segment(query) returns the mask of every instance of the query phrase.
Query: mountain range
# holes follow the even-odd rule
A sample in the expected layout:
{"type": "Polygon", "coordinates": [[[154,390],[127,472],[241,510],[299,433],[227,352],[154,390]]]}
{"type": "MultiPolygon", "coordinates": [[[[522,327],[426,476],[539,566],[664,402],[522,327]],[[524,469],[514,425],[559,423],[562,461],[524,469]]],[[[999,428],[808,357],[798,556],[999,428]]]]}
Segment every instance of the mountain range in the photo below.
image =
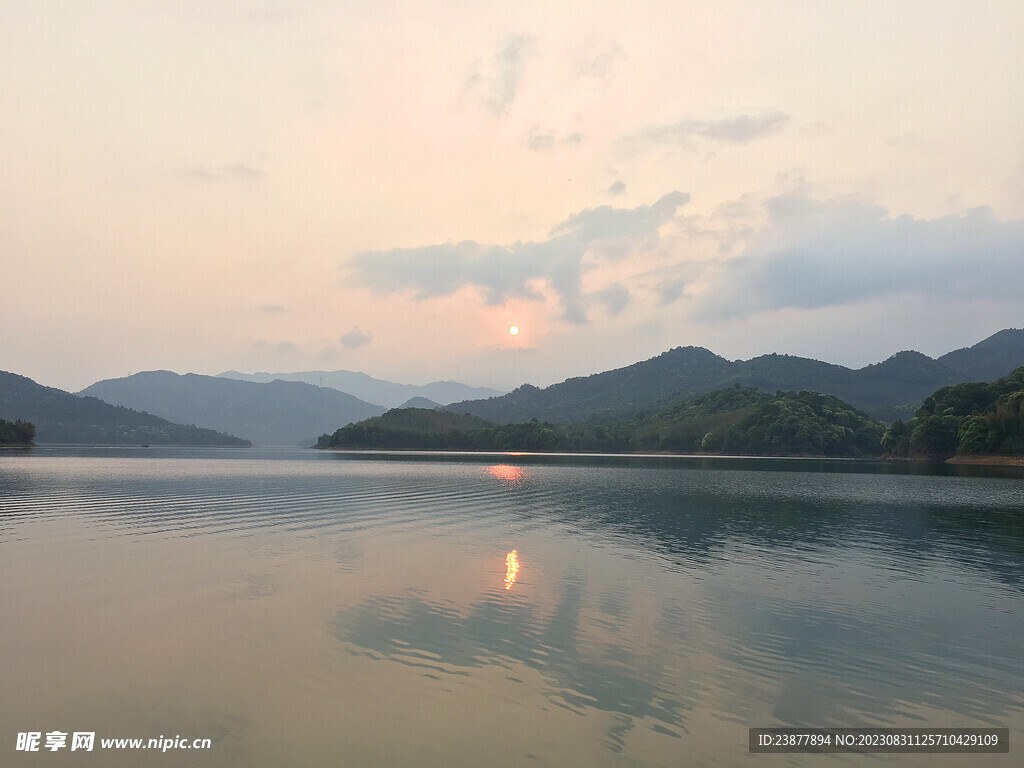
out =
{"type": "Polygon", "coordinates": [[[189,373],[182,375],[167,371],[149,371],[122,378],[100,381],[81,391],[79,395],[96,397],[109,403],[145,411],[179,423],[196,424],[242,436],[260,445],[311,446],[326,427],[334,427],[381,414],[385,408],[328,387],[318,387],[304,382],[275,380],[265,383],[259,383],[189,373]]]}
{"type": "Polygon", "coordinates": [[[79,397],[59,389],[43,386],[28,378],[8,372],[0,372],[0,417],[25,420],[36,425],[36,441],[42,443],[148,444],[221,445],[249,445],[249,441],[209,429],[173,423],[157,416],[110,404],[93,397],[79,397]]]}
{"type": "Polygon", "coordinates": [[[346,371],[293,373],[282,376],[320,378],[339,386],[353,380],[374,400],[368,401],[330,387],[277,379],[262,383],[240,380],[226,374],[215,377],[154,371],[98,382],[75,396],[12,374],[0,374],[0,418],[31,421],[37,425],[37,442],[236,444],[249,440],[264,445],[312,445],[320,434],[384,413],[388,404],[429,409],[447,401],[446,410],[508,424],[537,419],[555,424],[609,424],[649,416],[680,405],[701,394],[737,384],[766,392],[807,390],[837,397],[880,420],[909,419],[920,402],[939,388],[963,382],[991,381],[1024,364],[1024,330],[1006,329],[974,345],[933,358],[911,351],[901,352],[880,363],[854,369],[800,357],[772,354],[732,362],[701,347],[680,347],[627,367],[572,379],[542,389],[526,384],[507,394],[450,403],[453,393],[497,391],[441,381],[421,387],[397,384],[346,371]]]}
{"type": "Polygon", "coordinates": [[[669,407],[711,390],[738,384],[769,392],[780,390],[807,390],[835,396],[883,421],[911,418],[918,403],[938,388],[966,381],[986,381],[1006,374],[1024,363],[1024,329],[1006,329],[972,346],[954,351],[934,359],[914,350],[897,353],[884,362],[855,369],[790,355],[768,354],[745,361],[730,361],[702,347],[678,347],[651,359],[622,368],[568,380],[542,389],[526,384],[503,396],[461,402],[445,406],[450,411],[481,417],[499,423],[512,423],[535,419],[561,424],[585,421],[616,421],[669,407]]]}
{"type": "Polygon", "coordinates": [[[216,377],[261,383],[267,383],[275,380],[304,382],[312,385],[331,388],[351,395],[364,401],[389,408],[398,407],[418,396],[443,405],[465,400],[480,399],[503,395],[502,391],[484,387],[475,387],[453,381],[440,381],[422,385],[403,384],[374,378],[362,373],[343,370],[330,371],[312,371],[285,373],[264,373],[245,374],[234,371],[225,371],[216,377]]]}

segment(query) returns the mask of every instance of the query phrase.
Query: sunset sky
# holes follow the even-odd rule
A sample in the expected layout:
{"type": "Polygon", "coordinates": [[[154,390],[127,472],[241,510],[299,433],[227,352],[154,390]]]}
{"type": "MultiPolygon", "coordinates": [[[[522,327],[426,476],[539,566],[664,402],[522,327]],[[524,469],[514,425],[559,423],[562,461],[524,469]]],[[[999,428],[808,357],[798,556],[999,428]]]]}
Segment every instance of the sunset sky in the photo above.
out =
{"type": "Polygon", "coordinates": [[[1024,7],[1022,2],[620,2],[327,2],[292,0],[3,0],[0,7],[0,257],[6,292],[0,307],[0,367],[73,392],[97,380],[155,368],[200,373],[349,369],[411,384],[449,378],[508,390],[526,381],[541,386],[646,359],[675,346],[701,345],[732,360],[778,351],[859,367],[908,348],[936,356],[1024,322],[1024,7]]]}

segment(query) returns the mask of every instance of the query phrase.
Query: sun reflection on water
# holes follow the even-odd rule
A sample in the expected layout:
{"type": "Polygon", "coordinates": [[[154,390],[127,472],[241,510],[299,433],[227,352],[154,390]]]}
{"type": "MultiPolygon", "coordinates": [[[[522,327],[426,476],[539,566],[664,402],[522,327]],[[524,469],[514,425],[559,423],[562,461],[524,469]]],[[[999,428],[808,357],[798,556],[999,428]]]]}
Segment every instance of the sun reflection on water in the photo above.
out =
{"type": "Polygon", "coordinates": [[[510,486],[517,486],[522,484],[526,478],[526,472],[519,467],[506,464],[499,464],[486,467],[486,472],[493,477],[510,486]]]}
{"type": "Polygon", "coordinates": [[[506,554],[506,573],[504,583],[506,590],[510,590],[513,584],[516,582],[520,568],[517,550],[514,549],[506,554]]]}

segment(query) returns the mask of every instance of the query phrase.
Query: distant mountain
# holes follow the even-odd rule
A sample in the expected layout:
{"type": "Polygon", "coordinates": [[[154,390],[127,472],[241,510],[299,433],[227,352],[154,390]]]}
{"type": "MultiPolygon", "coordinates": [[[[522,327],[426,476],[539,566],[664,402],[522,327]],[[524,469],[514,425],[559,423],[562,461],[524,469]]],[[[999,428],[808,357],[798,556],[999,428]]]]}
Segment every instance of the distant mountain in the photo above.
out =
{"type": "Polygon", "coordinates": [[[687,347],[673,349],[655,358],[611,371],[570,379],[543,389],[525,384],[504,396],[447,405],[446,409],[453,412],[466,413],[500,423],[522,422],[533,418],[563,424],[590,418],[608,421],[620,421],[647,407],[683,393],[690,396],[713,388],[729,377],[733,364],[703,348],[687,347]]]}
{"type": "Polygon", "coordinates": [[[765,355],[746,361],[731,362],[700,347],[675,348],[649,360],[591,376],[570,379],[543,389],[526,384],[504,396],[447,405],[447,410],[469,414],[501,423],[523,422],[532,418],[562,424],[585,421],[609,423],[647,414],[684,402],[696,395],[722,387],[738,384],[768,392],[809,390],[837,397],[876,418],[887,421],[910,417],[919,403],[936,389],[959,382],[994,378],[988,371],[997,370],[1000,376],[1024,363],[1024,330],[1004,330],[972,347],[952,352],[936,361],[918,352],[901,352],[882,362],[856,370],[805,358],[775,354],[765,355]]]}
{"type": "Polygon", "coordinates": [[[444,406],[459,401],[486,398],[503,395],[503,391],[482,387],[474,387],[453,381],[440,381],[420,386],[397,383],[373,378],[363,373],[341,370],[331,371],[313,371],[286,373],[264,373],[246,374],[235,371],[228,371],[218,374],[218,378],[224,378],[263,383],[279,380],[286,381],[299,381],[318,386],[327,387],[349,394],[364,401],[389,408],[397,407],[415,397],[424,397],[444,406]]]}
{"type": "Polygon", "coordinates": [[[145,410],[169,419],[239,434],[260,445],[312,445],[324,430],[381,414],[385,409],[333,389],[297,382],[276,381],[259,383],[192,374],[181,375],[167,371],[142,372],[129,377],[98,382],[83,390],[80,395],[97,397],[109,403],[145,410]]]}
{"type": "Polygon", "coordinates": [[[435,409],[440,407],[441,403],[436,402],[423,397],[414,397],[397,407],[401,409],[415,408],[420,409],[435,409]]]}
{"type": "Polygon", "coordinates": [[[194,445],[249,445],[248,441],[211,430],[177,424],[150,414],[112,405],[92,397],[80,397],[61,390],[40,385],[27,377],[0,371],[0,417],[12,420],[20,419],[34,423],[37,429],[35,440],[39,443],[157,444],[194,445]]]}
{"type": "Polygon", "coordinates": [[[946,354],[938,358],[938,362],[960,373],[959,381],[989,381],[1006,375],[1024,362],[1024,329],[1005,329],[971,347],[962,348],[946,354]]]}

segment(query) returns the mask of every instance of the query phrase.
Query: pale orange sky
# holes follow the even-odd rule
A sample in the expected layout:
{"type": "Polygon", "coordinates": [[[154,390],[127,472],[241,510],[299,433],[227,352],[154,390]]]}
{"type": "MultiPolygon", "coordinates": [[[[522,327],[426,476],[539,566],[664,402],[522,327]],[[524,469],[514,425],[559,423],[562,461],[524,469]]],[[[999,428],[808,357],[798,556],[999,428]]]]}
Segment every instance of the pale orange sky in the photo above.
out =
{"type": "Polygon", "coordinates": [[[935,356],[1024,322],[1019,286],[1024,283],[1024,5],[1017,2],[529,2],[174,2],[11,0],[0,5],[0,259],[9,292],[0,304],[0,367],[73,392],[97,380],[157,368],[200,373],[348,369],[411,384],[446,378],[507,389],[526,381],[539,385],[635,362],[677,345],[702,345],[731,359],[778,351],[859,367],[910,347],[935,356]]]}

